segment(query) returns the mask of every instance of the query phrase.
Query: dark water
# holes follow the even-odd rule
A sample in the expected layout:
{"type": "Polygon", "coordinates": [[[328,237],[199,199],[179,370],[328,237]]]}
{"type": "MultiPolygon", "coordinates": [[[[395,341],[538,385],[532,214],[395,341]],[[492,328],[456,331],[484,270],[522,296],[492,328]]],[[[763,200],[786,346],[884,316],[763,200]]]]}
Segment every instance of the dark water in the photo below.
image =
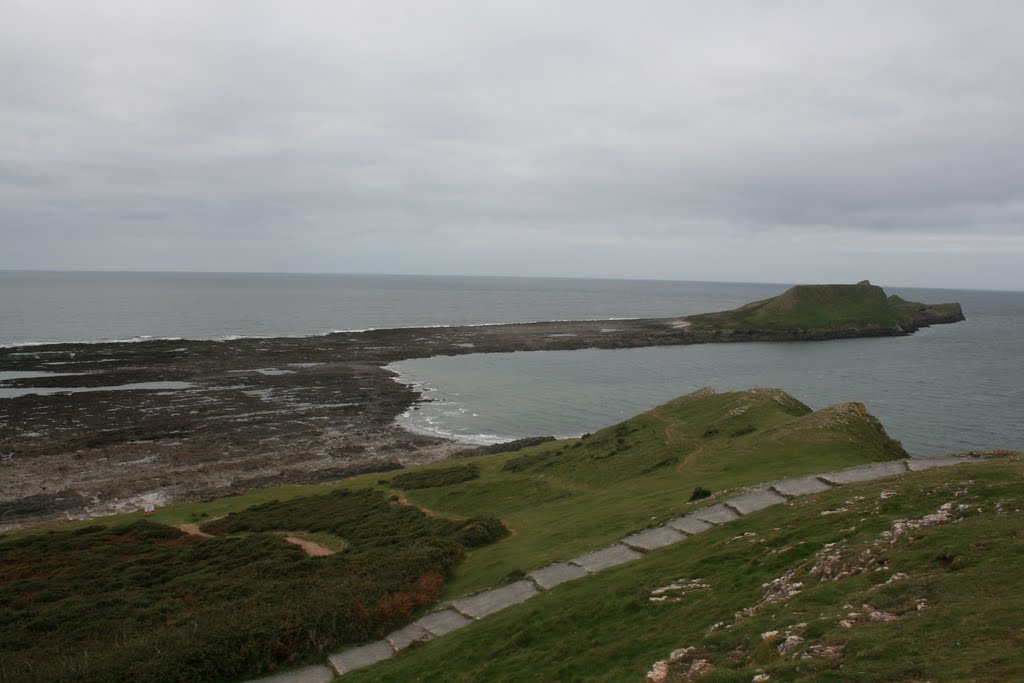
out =
{"type": "MultiPolygon", "coordinates": [[[[911,337],[794,344],[719,345],[604,351],[545,352],[432,358],[395,364],[406,381],[422,384],[436,400],[411,413],[406,422],[411,427],[475,441],[493,441],[538,434],[573,435],[611,423],[708,384],[723,389],[778,385],[814,407],[850,400],[862,401],[912,453],[921,454],[1000,447],[1024,449],[1024,293],[927,290],[888,288],[890,292],[929,302],[960,300],[969,321],[925,330],[911,337]]],[[[780,293],[786,285],[520,278],[334,275],[62,273],[0,273],[0,344],[158,337],[212,339],[239,336],[305,336],[339,330],[428,325],[450,325],[539,320],[668,316],[719,310],[780,293]]]]}

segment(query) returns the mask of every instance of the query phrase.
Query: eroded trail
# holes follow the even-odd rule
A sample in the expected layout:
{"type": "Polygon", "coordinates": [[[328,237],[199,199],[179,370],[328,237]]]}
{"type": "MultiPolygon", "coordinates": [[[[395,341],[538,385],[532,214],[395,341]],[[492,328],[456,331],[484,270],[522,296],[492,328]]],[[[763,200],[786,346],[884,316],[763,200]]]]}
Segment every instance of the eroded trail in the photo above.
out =
{"type": "Polygon", "coordinates": [[[406,496],[392,492],[393,494],[397,496],[397,502],[403,505],[413,507],[419,510],[429,517],[435,517],[439,514],[428,508],[410,502],[406,496]]]}
{"type": "Polygon", "coordinates": [[[289,543],[300,547],[305,552],[307,556],[314,557],[323,557],[335,554],[333,551],[315,542],[293,536],[287,536],[283,539],[289,543]]]}
{"type": "MultiPolygon", "coordinates": [[[[300,547],[308,557],[323,557],[335,554],[336,552],[315,542],[294,536],[288,535],[283,540],[289,543],[300,547]]],[[[202,531],[197,524],[186,523],[178,525],[176,527],[185,533],[207,539],[215,538],[214,536],[202,531]]]]}
{"type": "Polygon", "coordinates": [[[695,461],[696,457],[703,453],[705,449],[704,445],[698,439],[687,437],[677,437],[674,433],[675,429],[681,427],[680,423],[662,415],[655,409],[648,413],[665,424],[665,439],[666,447],[677,445],[690,445],[695,448],[683,461],[677,468],[677,472],[682,472],[690,466],[695,461]]]}
{"type": "Polygon", "coordinates": [[[186,533],[204,538],[213,538],[213,536],[200,530],[199,526],[196,524],[181,524],[176,527],[186,533]]]}

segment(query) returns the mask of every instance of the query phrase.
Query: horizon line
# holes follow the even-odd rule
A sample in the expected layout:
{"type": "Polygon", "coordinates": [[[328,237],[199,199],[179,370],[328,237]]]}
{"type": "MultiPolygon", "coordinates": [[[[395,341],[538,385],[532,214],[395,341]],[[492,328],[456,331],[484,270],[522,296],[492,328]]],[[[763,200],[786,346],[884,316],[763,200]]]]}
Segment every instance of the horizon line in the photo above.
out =
{"type": "MultiPolygon", "coordinates": [[[[143,270],[121,269],[59,269],[37,268],[0,268],[0,274],[14,273],[63,274],[124,274],[147,275],[251,275],[274,276],[356,276],[389,277],[452,278],[560,280],[689,283],[770,285],[791,286],[801,284],[856,284],[856,282],[795,282],[744,280],[706,280],[632,277],[626,276],[588,276],[496,274],[422,273],[353,272],[304,271],[192,270],[143,270]]],[[[986,287],[940,286],[926,286],[910,284],[887,284],[883,287],[916,289],[1021,293],[1024,289],[1001,289],[986,287]]],[[[871,278],[861,278],[860,282],[871,278]]]]}

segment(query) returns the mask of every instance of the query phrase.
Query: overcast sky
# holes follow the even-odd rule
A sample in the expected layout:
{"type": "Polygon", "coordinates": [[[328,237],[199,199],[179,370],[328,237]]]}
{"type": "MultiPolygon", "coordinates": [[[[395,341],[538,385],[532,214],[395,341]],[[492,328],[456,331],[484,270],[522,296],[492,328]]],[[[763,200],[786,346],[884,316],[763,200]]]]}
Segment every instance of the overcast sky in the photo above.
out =
{"type": "Polygon", "coordinates": [[[1024,289],[1024,2],[832,1],[464,1],[0,0],[0,268],[501,274],[788,282],[875,280],[881,284],[1024,289]]]}

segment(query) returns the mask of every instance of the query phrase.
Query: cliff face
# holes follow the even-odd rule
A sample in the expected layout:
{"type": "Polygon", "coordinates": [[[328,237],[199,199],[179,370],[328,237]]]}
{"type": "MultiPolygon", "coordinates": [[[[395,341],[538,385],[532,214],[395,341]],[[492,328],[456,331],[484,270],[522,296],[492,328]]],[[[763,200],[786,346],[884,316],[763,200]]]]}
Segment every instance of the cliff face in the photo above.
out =
{"type": "Polygon", "coordinates": [[[946,303],[927,306],[914,310],[912,320],[907,331],[911,332],[917,329],[935,324],[949,324],[966,320],[960,303],[946,303]]]}

